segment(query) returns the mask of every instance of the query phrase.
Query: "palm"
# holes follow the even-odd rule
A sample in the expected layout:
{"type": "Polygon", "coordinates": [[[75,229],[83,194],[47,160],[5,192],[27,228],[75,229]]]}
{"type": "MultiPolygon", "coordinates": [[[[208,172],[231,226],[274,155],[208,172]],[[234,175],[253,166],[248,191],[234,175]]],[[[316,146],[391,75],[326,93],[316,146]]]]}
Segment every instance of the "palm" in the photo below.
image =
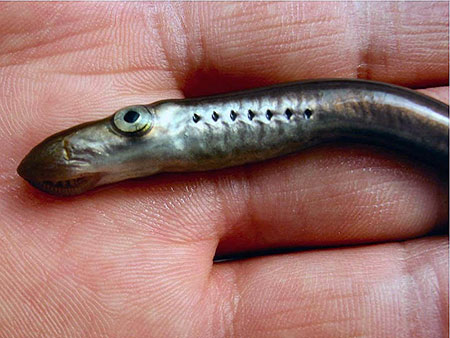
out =
{"type": "MultiPolygon", "coordinates": [[[[89,336],[329,336],[376,335],[381,336],[444,335],[448,334],[447,271],[447,236],[429,236],[414,240],[447,221],[447,190],[429,169],[377,149],[359,146],[329,146],[261,164],[208,173],[165,175],[122,183],[69,199],[53,198],[32,189],[15,174],[16,165],[29,149],[44,137],[74,124],[106,116],[122,106],[170,98],[209,93],[304,78],[362,76],[417,87],[443,86],[448,78],[448,21],[446,4],[292,4],[186,3],[171,5],[159,3],[7,4],[0,5],[0,72],[3,84],[0,88],[1,185],[0,268],[0,332],[6,336],[72,335],[89,336]],[[213,256],[284,247],[329,245],[336,248],[300,252],[213,264],[213,256]],[[378,243],[344,248],[338,245],[378,243]],[[394,26],[387,25],[394,16],[394,26]]],[[[427,90],[445,101],[448,88],[442,87],[427,90]]]]}

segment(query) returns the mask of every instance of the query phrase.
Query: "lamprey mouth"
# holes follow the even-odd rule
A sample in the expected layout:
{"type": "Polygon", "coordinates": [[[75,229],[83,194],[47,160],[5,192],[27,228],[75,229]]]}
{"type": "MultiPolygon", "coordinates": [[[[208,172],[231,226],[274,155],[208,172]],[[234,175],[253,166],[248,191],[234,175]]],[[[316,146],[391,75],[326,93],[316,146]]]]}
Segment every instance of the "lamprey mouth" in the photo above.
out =
{"type": "Polygon", "coordinates": [[[94,187],[99,179],[99,175],[92,174],[94,175],[86,175],[71,179],[65,180],[57,180],[29,181],[30,184],[40,190],[53,195],[66,196],[71,196],[80,194],[94,187]]]}

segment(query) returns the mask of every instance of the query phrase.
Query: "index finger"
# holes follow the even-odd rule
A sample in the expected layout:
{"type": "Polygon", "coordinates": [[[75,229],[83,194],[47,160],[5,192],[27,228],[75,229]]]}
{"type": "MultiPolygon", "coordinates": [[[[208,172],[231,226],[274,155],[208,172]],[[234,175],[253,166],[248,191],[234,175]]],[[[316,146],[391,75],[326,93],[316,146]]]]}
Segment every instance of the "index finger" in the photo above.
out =
{"type": "Polygon", "coordinates": [[[162,47],[169,62],[175,69],[177,84],[187,96],[198,95],[271,83],[309,78],[345,77],[371,79],[400,84],[409,87],[425,87],[446,85],[448,81],[448,3],[403,3],[393,2],[377,3],[363,2],[341,3],[332,2],[278,3],[245,3],[199,4],[193,7],[171,8],[162,14],[165,25],[157,25],[163,43],[162,47]],[[177,15],[181,20],[168,20],[177,15]]]}

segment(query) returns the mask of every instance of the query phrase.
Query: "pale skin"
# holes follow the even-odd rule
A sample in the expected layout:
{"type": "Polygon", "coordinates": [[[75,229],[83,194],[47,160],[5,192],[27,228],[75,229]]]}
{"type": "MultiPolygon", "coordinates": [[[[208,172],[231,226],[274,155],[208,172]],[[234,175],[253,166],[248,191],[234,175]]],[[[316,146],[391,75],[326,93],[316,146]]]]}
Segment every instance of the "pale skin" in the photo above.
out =
{"type": "Polygon", "coordinates": [[[170,98],[209,94],[301,79],[325,77],[367,78],[418,88],[448,104],[448,4],[444,3],[308,3],[58,3],[0,3],[0,20],[0,224],[0,337],[145,337],[372,337],[444,337],[448,335],[448,186],[435,175],[432,168],[380,148],[358,145],[329,145],[271,161],[214,172],[187,174],[168,174],[111,185],[74,198],[55,198],[33,189],[15,173],[19,162],[33,146],[49,135],[79,123],[107,116],[123,106],[170,98]],[[287,247],[301,247],[305,250],[213,264],[213,257],[287,247]]]}

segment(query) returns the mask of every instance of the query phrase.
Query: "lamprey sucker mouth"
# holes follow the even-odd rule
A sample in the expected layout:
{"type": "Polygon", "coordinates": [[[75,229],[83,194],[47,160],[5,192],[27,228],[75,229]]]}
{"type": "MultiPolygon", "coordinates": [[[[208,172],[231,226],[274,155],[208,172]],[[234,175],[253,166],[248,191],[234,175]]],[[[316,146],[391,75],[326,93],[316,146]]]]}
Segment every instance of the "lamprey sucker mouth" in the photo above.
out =
{"type": "Polygon", "coordinates": [[[81,193],[94,187],[99,179],[99,175],[94,174],[65,180],[61,180],[53,181],[49,180],[39,181],[28,181],[32,186],[44,192],[55,195],[64,196],[70,196],[77,195],[81,193]]]}

